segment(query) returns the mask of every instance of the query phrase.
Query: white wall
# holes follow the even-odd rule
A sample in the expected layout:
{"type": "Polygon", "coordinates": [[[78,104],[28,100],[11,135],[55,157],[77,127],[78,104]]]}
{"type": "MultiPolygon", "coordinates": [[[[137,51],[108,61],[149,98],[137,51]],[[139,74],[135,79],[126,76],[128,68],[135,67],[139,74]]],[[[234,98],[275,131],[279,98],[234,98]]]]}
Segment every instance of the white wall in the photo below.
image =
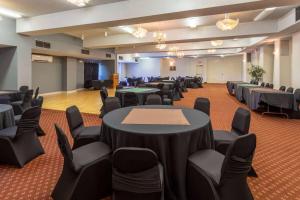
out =
{"type": "Polygon", "coordinates": [[[223,58],[219,57],[211,57],[207,59],[207,82],[210,83],[225,83],[229,80],[234,81],[241,81],[242,79],[243,60],[243,56],[242,55],[239,55],[235,56],[228,56],[223,58]]]}
{"type": "Polygon", "coordinates": [[[152,58],[150,59],[139,59],[139,62],[137,63],[127,63],[126,66],[126,76],[129,77],[141,77],[156,76],[160,76],[160,59],[158,58],[152,58]]]}
{"type": "Polygon", "coordinates": [[[293,34],[292,39],[292,57],[291,74],[291,83],[292,87],[296,88],[300,88],[300,32],[293,34]]]}
{"type": "Polygon", "coordinates": [[[160,76],[164,77],[171,76],[169,77],[186,76],[195,76],[196,74],[196,65],[197,65],[199,60],[198,59],[190,58],[185,58],[177,59],[169,58],[171,59],[163,58],[165,59],[161,59],[161,63],[160,76]],[[174,62],[174,64],[176,67],[176,71],[170,71],[170,62],[174,62]]]}

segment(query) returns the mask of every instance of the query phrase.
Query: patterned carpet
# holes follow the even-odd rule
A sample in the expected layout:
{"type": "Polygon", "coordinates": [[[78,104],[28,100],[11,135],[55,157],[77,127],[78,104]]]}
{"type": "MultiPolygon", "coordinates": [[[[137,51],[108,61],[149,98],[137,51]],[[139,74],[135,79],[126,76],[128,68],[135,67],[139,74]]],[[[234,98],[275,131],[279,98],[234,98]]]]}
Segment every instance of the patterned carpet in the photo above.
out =
{"type": "MultiPolygon", "coordinates": [[[[258,141],[254,162],[254,166],[260,178],[249,178],[249,183],[256,200],[300,200],[300,120],[290,120],[265,116],[263,118],[260,114],[252,113],[251,132],[257,133],[258,141]]],[[[47,136],[40,138],[46,153],[20,169],[5,165],[0,165],[0,200],[48,200],[62,169],[63,161],[57,145],[53,124],[58,123],[64,130],[68,130],[64,112],[49,110],[44,110],[41,119],[41,125],[46,132],[47,136]]],[[[224,85],[207,85],[202,89],[194,89],[184,94],[185,98],[175,104],[188,107],[192,107],[196,97],[200,96],[209,98],[211,102],[211,109],[212,121],[214,129],[230,129],[231,121],[235,110],[240,106],[244,106],[228,94],[224,85]]],[[[84,118],[86,125],[95,125],[101,123],[97,115],[84,114],[84,118]]]]}

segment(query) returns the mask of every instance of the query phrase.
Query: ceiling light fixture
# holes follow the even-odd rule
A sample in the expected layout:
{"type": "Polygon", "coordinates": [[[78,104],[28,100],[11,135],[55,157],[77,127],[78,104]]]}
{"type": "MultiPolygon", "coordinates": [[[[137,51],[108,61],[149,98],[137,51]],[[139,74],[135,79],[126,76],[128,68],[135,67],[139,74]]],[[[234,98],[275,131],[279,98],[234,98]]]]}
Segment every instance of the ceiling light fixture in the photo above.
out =
{"type": "Polygon", "coordinates": [[[155,39],[157,43],[157,45],[155,46],[157,49],[162,50],[166,48],[168,46],[165,43],[166,37],[167,37],[166,33],[165,33],[158,31],[159,32],[155,32],[154,31],[153,36],[155,39]]]}
{"type": "Polygon", "coordinates": [[[88,4],[90,0],[66,0],[69,2],[79,7],[83,7],[87,5],[88,4]]]}
{"type": "Polygon", "coordinates": [[[0,7],[0,15],[2,15],[13,18],[20,18],[23,16],[19,13],[5,8],[0,7]]]}
{"type": "Polygon", "coordinates": [[[132,34],[133,34],[134,37],[138,38],[142,38],[146,37],[146,36],[148,32],[148,30],[144,28],[143,29],[140,25],[136,30],[134,30],[132,34]]]}
{"type": "Polygon", "coordinates": [[[158,43],[155,47],[160,50],[162,50],[166,48],[168,46],[164,43],[158,43]]]}
{"type": "Polygon", "coordinates": [[[198,18],[194,17],[190,18],[187,18],[186,22],[188,27],[192,28],[192,29],[196,28],[199,24],[198,18]]]}
{"type": "Polygon", "coordinates": [[[185,53],[181,51],[180,51],[176,53],[176,56],[179,58],[183,58],[185,55],[185,53]]]}
{"type": "Polygon", "coordinates": [[[105,30],[104,36],[107,37],[108,36],[108,32],[106,31],[105,30]]]}
{"type": "Polygon", "coordinates": [[[211,45],[215,47],[223,45],[224,41],[223,43],[223,40],[213,40],[212,42],[211,40],[211,45]]]}
{"type": "Polygon", "coordinates": [[[230,19],[230,15],[229,14],[225,14],[225,19],[221,20],[216,23],[216,25],[220,30],[225,31],[232,30],[237,27],[239,23],[239,19],[230,19]]]}

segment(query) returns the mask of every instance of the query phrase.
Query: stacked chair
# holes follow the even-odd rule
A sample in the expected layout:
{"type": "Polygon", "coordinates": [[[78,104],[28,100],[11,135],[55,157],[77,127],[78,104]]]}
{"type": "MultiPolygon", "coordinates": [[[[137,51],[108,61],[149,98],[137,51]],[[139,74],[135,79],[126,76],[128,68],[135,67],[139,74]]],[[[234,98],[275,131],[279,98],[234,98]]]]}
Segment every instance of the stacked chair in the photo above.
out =
{"type": "Polygon", "coordinates": [[[187,191],[189,200],[254,200],[248,185],[247,182],[247,176],[250,170],[256,146],[256,136],[253,134],[248,134],[239,137],[231,143],[225,156],[224,155],[214,150],[201,150],[191,155],[188,160],[187,175],[187,191]]]}
{"type": "Polygon", "coordinates": [[[54,200],[98,200],[107,197],[111,195],[111,176],[112,172],[110,156],[111,158],[111,148],[102,142],[94,142],[80,147],[74,150],[72,150],[65,134],[61,128],[56,125],[55,127],[56,131],[59,148],[64,158],[64,164],[62,173],[51,195],[54,200]]]}
{"type": "Polygon", "coordinates": [[[75,149],[81,146],[97,141],[99,141],[101,129],[101,126],[90,126],[88,127],[84,126],[84,123],[81,114],[79,110],[76,106],[72,106],[66,109],[66,116],[69,128],[69,129],[74,140],[73,149],[75,149]]]}
{"type": "Polygon", "coordinates": [[[15,126],[1,130],[0,133],[0,162],[15,165],[19,167],[23,167],[27,163],[42,154],[44,154],[44,150],[37,136],[36,132],[39,122],[41,111],[41,107],[32,107],[24,111],[17,126],[15,126]]]}
{"type": "Polygon", "coordinates": [[[113,192],[113,200],[164,200],[164,195],[163,166],[159,163],[157,154],[149,149],[144,148],[124,147],[116,150],[113,154],[112,164],[113,168],[112,184],[113,192]]]}

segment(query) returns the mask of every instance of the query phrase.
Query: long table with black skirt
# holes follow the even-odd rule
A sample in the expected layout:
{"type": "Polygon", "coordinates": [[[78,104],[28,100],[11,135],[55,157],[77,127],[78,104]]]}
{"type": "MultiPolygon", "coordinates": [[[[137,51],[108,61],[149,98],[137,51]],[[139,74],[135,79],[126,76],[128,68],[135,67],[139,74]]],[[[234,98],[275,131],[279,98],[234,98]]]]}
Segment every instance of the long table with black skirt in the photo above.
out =
{"type": "Polygon", "coordinates": [[[295,103],[294,94],[286,92],[281,92],[283,91],[267,88],[246,88],[245,90],[245,94],[246,102],[249,108],[253,110],[258,110],[260,107],[260,103],[263,102],[271,106],[277,107],[280,108],[287,109],[291,110],[296,109],[295,103]]]}
{"type": "Polygon", "coordinates": [[[247,87],[248,88],[260,88],[261,86],[253,84],[245,83],[237,83],[239,84],[235,84],[236,88],[234,88],[236,99],[237,97],[237,100],[241,101],[239,102],[245,101],[244,97],[244,93],[247,87]]]}
{"type": "Polygon", "coordinates": [[[128,107],[116,110],[109,113],[103,118],[102,130],[100,136],[101,140],[111,146],[113,150],[122,147],[139,147],[151,149],[157,153],[164,168],[165,200],[187,200],[186,187],[186,168],[189,155],[190,155],[201,149],[209,149],[213,148],[213,137],[210,118],[206,114],[197,110],[185,108],[181,108],[170,106],[138,106],[134,107],[128,107]],[[157,109],[163,111],[158,112],[157,116],[166,109],[180,109],[190,125],[151,124],[125,124],[124,120],[133,109],[157,109]]]}
{"type": "Polygon", "coordinates": [[[234,88],[236,84],[244,84],[242,83],[246,84],[248,82],[238,81],[227,81],[226,85],[227,87],[227,89],[230,95],[233,95],[234,93],[234,88]]]}

